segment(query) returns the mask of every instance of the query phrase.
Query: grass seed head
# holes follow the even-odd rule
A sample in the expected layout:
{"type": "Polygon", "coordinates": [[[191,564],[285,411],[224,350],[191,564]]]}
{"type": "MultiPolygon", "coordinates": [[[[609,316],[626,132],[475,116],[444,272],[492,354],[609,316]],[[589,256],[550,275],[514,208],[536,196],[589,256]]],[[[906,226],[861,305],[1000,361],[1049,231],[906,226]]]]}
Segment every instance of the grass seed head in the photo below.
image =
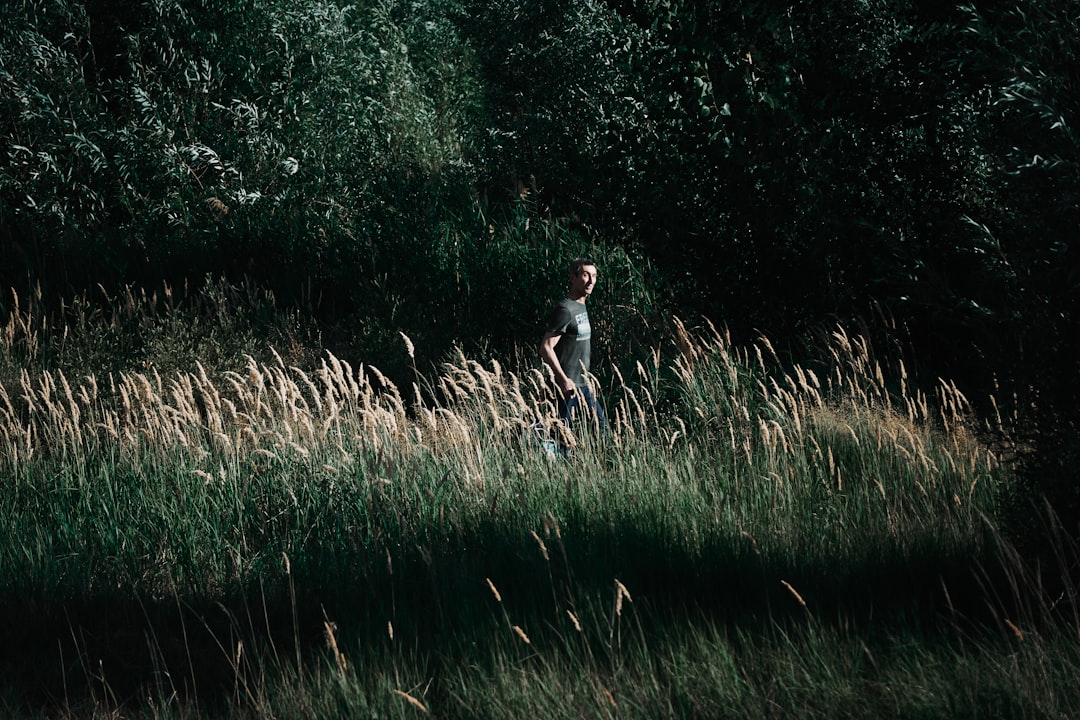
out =
{"type": "Polygon", "coordinates": [[[347,662],[338,645],[335,634],[336,624],[328,620],[324,620],[324,631],[327,644],[331,650],[340,673],[343,675],[347,668],[347,662]]]}
{"type": "Polygon", "coordinates": [[[403,340],[408,354],[411,359],[415,359],[415,351],[413,343],[409,337],[403,332],[398,331],[403,340]]]}
{"type": "Polygon", "coordinates": [[[802,597],[795,589],[791,584],[784,580],[782,580],[781,583],[803,608],[808,607],[805,601],[802,597]]]}
{"type": "Polygon", "coordinates": [[[530,533],[537,544],[541,553],[541,554],[546,562],[550,562],[548,551],[545,544],[538,534],[534,531],[530,531],[530,533]]]}
{"type": "Polygon", "coordinates": [[[615,580],[616,590],[616,603],[615,607],[616,615],[621,617],[623,598],[630,602],[633,602],[632,597],[623,583],[617,579],[615,580]]]}
{"type": "Polygon", "coordinates": [[[411,705],[422,712],[426,714],[429,712],[427,707],[420,701],[406,692],[396,689],[391,692],[405,700],[411,705]]]}
{"type": "Polygon", "coordinates": [[[491,578],[485,578],[486,581],[491,591],[497,602],[501,603],[502,601],[501,595],[490,579],[491,578]]]}

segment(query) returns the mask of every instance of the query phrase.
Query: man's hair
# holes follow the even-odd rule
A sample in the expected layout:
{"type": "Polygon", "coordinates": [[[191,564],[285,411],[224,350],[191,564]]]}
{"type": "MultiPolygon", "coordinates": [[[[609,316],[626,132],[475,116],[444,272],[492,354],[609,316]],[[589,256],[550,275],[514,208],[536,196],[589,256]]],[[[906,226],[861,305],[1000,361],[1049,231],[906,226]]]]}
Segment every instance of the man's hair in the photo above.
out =
{"type": "Polygon", "coordinates": [[[596,266],[596,262],[591,259],[583,257],[580,257],[573,260],[570,265],[569,271],[572,276],[575,276],[579,274],[584,266],[596,266]]]}

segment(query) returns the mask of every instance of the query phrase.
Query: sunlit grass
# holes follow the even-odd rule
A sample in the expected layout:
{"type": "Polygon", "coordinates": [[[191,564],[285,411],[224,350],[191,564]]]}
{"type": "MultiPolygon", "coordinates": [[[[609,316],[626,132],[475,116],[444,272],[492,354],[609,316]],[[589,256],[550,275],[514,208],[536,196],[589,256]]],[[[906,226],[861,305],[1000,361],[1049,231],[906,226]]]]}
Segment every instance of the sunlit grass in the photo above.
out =
{"type": "MultiPolygon", "coordinates": [[[[144,713],[165,717],[217,707],[251,715],[572,717],[953,716],[998,709],[1004,717],[1026,712],[1024,690],[1000,682],[1018,652],[1026,653],[1028,680],[1048,686],[1037,707],[1073,708],[1077,694],[1060,683],[1075,662],[1074,639],[1041,633],[1045,617],[1013,612],[978,586],[972,570],[998,553],[994,502],[1012,478],[974,434],[966,400],[955,386],[942,382],[929,394],[882,369],[864,341],[838,330],[819,367],[783,366],[766,341],[741,349],[716,330],[691,331],[676,323],[671,347],[599,390],[608,403],[609,433],[584,418],[569,433],[557,422],[543,372],[457,357],[437,374],[400,389],[373,368],[327,355],[311,369],[248,359],[244,371],[130,372],[103,377],[24,371],[16,386],[0,386],[0,470],[9,491],[0,499],[0,515],[10,541],[0,551],[2,589],[42,612],[65,614],[69,634],[56,646],[78,657],[76,695],[95,707],[130,704],[152,686],[167,697],[144,713]],[[97,638],[100,606],[141,609],[125,624],[154,631],[141,643],[97,638]],[[139,668],[123,690],[102,694],[115,676],[89,659],[102,649],[139,668]],[[978,641],[958,632],[989,607],[989,627],[1008,628],[1007,635],[978,641]],[[573,450],[567,458],[549,455],[536,440],[536,424],[573,450]],[[969,671],[950,691],[939,672],[951,662],[969,671]],[[173,605],[183,624],[160,621],[173,605]]],[[[35,663],[57,662],[51,645],[35,653],[35,663]]],[[[56,624],[27,638],[55,643],[56,624]]]]}

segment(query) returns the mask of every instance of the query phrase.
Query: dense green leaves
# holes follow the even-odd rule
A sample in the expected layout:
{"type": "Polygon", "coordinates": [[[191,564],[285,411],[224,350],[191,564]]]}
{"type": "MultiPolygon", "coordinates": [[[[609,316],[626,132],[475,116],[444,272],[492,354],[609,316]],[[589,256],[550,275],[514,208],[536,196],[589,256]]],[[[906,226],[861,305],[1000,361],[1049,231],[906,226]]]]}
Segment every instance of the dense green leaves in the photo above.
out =
{"type": "Polygon", "coordinates": [[[458,341],[496,350],[526,341],[573,254],[596,253],[622,271],[624,258],[636,258],[636,277],[607,299],[613,331],[623,339],[645,330],[664,300],[728,323],[738,334],[760,328],[782,337],[839,318],[853,322],[879,307],[909,330],[927,376],[958,375],[982,398],[993,376],[1076,399],[1067,358],[1075,357],[1078,265],[1073,241],[1079,210],[1076,1],[963,7],[920,0],[702,3],[683,0],[399,1],[147,0],[121,12],[108,3],[20,0],[5,7],[0,44],[0,284],[55,292],[216,274],[246,278],[351,329],[364,353],[388,346],[401,330],[421,338],[434,358],[458,341]]]}

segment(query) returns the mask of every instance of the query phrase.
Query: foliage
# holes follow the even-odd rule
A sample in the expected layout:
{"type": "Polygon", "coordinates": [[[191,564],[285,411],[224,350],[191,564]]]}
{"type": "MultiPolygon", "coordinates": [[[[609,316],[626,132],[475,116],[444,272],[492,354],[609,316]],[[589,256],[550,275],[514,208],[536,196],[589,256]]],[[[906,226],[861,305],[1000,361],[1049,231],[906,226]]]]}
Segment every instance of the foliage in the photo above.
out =
{"type": "Polygon", "coordinates": [[[28,296],[39,283],[49,304],[103,287],[181,285],[207,276],[252,283],[315,318],[337,351],[377,359],[398,380],[410,364],[391,348],[399,331],[419,338],[429,366],[459,346],[505,356],[533,343],[536,326],[567,258],[590,251],[616,272],[602,323],[616,365],[631,366],[645,354],[658,318],[673,309],[723,321],[741,339],[765,330],[785,343],[807,330],[882,312],[908,337],[922,378],[955,377],[982,409],[996,382],[1048,413],[1023,418],[1062,467],[1034,469],[1060,475],[1074,464],[1076,317],[1076,12],[1072,0],[965,7],[918,1],[838,0],[782,6],[756,0],[709,4],[685,0],[401,1],[145,0],[119,14],[109,3],[19,0],[0,9],[0,284],[28,296]]]}
{"type": "Polygon", "coordinates": [[[6,135],[11,142],[4,178],[5,205],[19,231],[11,240],[40,248],[27,269],[39,273],[61,258],[74,265],[85,259],[96,273],[119,264],[135,264],[120,279],[139,280],[148,272],[166,273],[176,265],[198,277],[202,271],[250,271],[254,278],[282,285],[284,266],[292,277],[340,281],[335,272],[357,268],[380,240],[402,231],[431,200],[423,198],[426,179],[460,160],[459,127],[463,110],[445,99],[457,95],[450,65],[416,65],[409,52],[430,60],[458,46],[451,29],[415,16],[396,18],[392,7],[376,3],[362,10],[326,2],[276,4],[257,0],[202,9],[183,2],[145,3],[116,48],[87,48],[95,18],[72,8],[62,41],[58,30],[44,35],[35,22],[35,2],[13,11],[4,61],[6,135]],[[91,79],[79,54],[112,51],[124,58],[113,77],[91,79]],[[103,233],[104,246],[72,252],[56,243],[67,232],[81,240],[103,233]]]}
{"type": "Polygon", "coordinates": [[[602,218],[605,205],[625,190],[620,186],[638,159],[633,142],[643,126],[648,124],[642,57],[647,51],[647,34],[605,3],[594,0],[557,0],[539,3],[514,0],[505,3],[463,2],[463,29],[477,50],[476,61],[483,91],[484,111],[476,145],[484,164],[481,180],[498,192],[531,190],[540,193],[546,211],[559,216],[579,214],[602,218]]]}
{"type": "Polygon", "coordinates": [[[313,319],[278,307],[273,296],[248,284],[235,287],[219,279],[207,279],[197,290],[186,286],[175,289],[168,284],[149,292],[128,287],[112,296],[99,287],[100,298],[83,293],[54,308],[43,299],[40,289],[26,299],[13,292],[6,324],[0,327],[0,383],[15,385],[22,374],[47,369],[71,374],[104,376],[151,369],[166,376],[198,366],[215,375],[244,367],[244,356],[268,360],[278,351],[293,363],[306,363],[320,340],[313,319]]]}
{"type": "Polygon", "coordinates": [[[1080,118],[1076,63],[1080,53],[1075,2],[1019,2],[1005,7],[966,7],[965,46],[959,71],[971,92],[985,98],[986,106],[978,121],[980,144],[993,159],[994,171],[987,182],[997,201],[968,217],[969,253],[986,285],[979,296],[983,317],[981,347],[1006,385],[1014,386],[1021,398],[1018,411],[1028,442],[1040,451],[1031,460],[1031,477],[1040,491],[1049,494],[1071,528],[1080,528],[1080,496],[1077,492],[1075,466],[1080,457],[1077,428],[1080,386],[1070,360],[1079,352],[1077,326],[1080,314],[1075,228],[1080,220],[1080,154],[1075,131],[1080,118]]]}
{"type": "Polygon", "coordinates": [[[202,692],[243,715],[515,715],[814,715],[1075,716],[1076,633],[1077,433],[1077,16],[1075,0],[958,6],[918,0],[831,0],[797,3],[600,0],[362,0],[142,0],[130,3],[17,0],[0,5],[0,288],[0,371],[4,543],[0,558],[9,699],[31,684],[76,703],[52,714],[118,715],[160,689],[148,715],[201,715],[202,692]],[[599,387],[609,402],[612,436],[576,433],[572,460],[552,462],[530,443],[535,423],[559,433],[532,346],[571,257],[593,255],[602,272],[594,303],[599,387]],[[912,344],[892,368],[862,339],[834,329],[872,312],[888,320],[867,330],[912,344]],[[1052,550],[1031,566],[985,519],[1007,523],[1016,537],[1052,550]],[[808,327],[821,336],[812,366],[783,363],[808,327]],[[724,331],[694,332],[668,315],[724,319],[724,331]],[[1037,492],[1049,496],[1061,523],[1026,509],[1037,492]]]}

